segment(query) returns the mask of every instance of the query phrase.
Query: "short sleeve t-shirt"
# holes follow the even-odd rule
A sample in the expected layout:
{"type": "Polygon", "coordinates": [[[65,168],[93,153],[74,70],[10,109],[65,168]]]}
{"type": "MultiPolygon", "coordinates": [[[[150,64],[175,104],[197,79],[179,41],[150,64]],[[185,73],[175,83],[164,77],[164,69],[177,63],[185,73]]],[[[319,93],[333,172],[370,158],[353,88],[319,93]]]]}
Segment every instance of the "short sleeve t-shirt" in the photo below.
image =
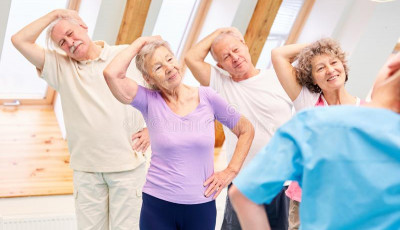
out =
{"type": "MultiPolygon", "coordinates": [[[[131,146],[132,142],[131,136],[144,127],[144,121],[140,112],[130,106],[120,103],[112,94],[107,85],[103,75],[103,71],[113,57],[128,46],[109,46],[104,42],[95,42],[102,47],[101,55],[96,59],[90,61],[78,62],[65,55],[49,50],[45,50],[45,61],[43,70],[39,72],[40,76],[60,94],[69,150],[71,156],[70,165],[74,170],[89,172],[113,172],[130,170],[145,162],[142,154],[134,152],[131,146]]],[[[132,64],[126,75],[133,78],[142,85],[141,75],[132,64]]]]}
{"type": "Polygon", "coordinates": [[[231,129],[236,125],[240,118],[240,114],[233,109],[214,91],[208,87],[198,87],[200,102],[194,111],[184,116],[179,116],[170,109],[161,95],[159,91],[152,90],[139,86],[138,91],[131,105],[141,111],[145,119],[151,140],[152,156],[143,192],[163,200],[175,203],[184,204],[195,204],[204,203],[212,200],[212,196],[207,198],[203,195],[206,189],[202,184],[214,173],[214,145],[215,141],[214,122],[216,119],[226,126],[231,129]]]}

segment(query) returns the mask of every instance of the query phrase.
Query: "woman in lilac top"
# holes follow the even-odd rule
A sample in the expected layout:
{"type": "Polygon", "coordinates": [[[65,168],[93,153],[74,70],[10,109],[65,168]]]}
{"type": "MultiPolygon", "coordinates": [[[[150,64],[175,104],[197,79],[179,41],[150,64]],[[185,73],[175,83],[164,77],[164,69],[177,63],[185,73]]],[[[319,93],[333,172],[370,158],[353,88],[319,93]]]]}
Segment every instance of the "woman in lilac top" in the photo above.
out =
{"type": "Polygon", "coordinates": [[[206,87],[196,88],[182,84],[181,68],[166,42],[156,36],[138,38],[128,48],[117,55],[104,71],[105,78],[114,96],[123,103],[130,104],[141,111],[146,121],[150,135],[152,154],[150,166],[143,191],[143,202],[140,221],[140,229],[214,229],[216,216],[215,199],[224,187],[228,185],[238,173],[250,147],[255,132],[250,122],[233,109],[211,89],[206,87]],[[214,145],[214,124],[215,118],[231,129],[238,137],[238,143],[233,157],[224,171],[214,173],[213,159],[214,145]],[[126,78],[125,74],[131,61],[136,55],[136,65],[152,89],[148,89],[138,85],[133,80],[126,78]]]}

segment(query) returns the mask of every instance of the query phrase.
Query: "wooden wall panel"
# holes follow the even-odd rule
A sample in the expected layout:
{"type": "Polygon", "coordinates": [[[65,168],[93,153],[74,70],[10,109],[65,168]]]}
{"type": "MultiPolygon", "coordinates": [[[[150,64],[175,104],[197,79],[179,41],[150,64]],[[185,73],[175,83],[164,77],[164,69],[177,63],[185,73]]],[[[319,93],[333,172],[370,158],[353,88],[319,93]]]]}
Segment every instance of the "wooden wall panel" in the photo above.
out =
{"type": "Polygon", "coordinates": [[[249,48],[253,64],[256,65],[257,62],[269,33],[278,11],[283,0],[258,0],[257,4],[244,37],[247,44],[249,48]]]}
{"type": "Polygon", "coordinates": [[[151,0],[127,0],[123,18],[120,27],[119,33],[117,39],[116,44],[129,44],[142,35],[142,33],[147,16],[148,11],[150,6],[151,0]]]}

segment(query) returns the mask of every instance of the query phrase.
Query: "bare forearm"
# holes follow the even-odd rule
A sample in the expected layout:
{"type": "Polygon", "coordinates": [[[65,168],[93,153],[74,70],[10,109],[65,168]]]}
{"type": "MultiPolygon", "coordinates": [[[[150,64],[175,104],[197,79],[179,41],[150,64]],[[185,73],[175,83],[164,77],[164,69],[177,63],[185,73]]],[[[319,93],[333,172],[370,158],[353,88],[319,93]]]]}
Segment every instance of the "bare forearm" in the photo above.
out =
{"type": "Polygon", "coordinates": [[[26,26],[20,30],[20,31],[13,35],[11,39],[13,44],[20,53],[29,61],[39,69],[42,69],[44,64],[44,48],[36,44],[36,40],[46,27],[57,18],[57,9],[45,15],[26,26]]]}
{"type": "Polygon", "coordinates": [[[205,59],[209,52],[211,48],[212,43],[216,37],[224,31],[223,29],[218,29],[203,39],[188,51],[185,57],[185,62],[191,71],[194,77],[199,81],[201,85],[209,86],[210,82],[211,66],[210,64],[205,62],[205,59]]]}
{"type": "Polygon", "coordinates": [[[310,44],[290,44],[292,45],[287,45],[273,49],[271,54],[272,60],[276,59],[277,58],[281,58],[286,60],[291,63],[293,62],[295,57],[299,54],[302,49],[303,49],[310,44]]]}
{"type": "Polygon", "coordinates": [[[232,170],[237,174],[242,166],[244,161],[247,156],[253,140],[254,136],[254,128],[252,124],[245,117],[241,117],[238,123],[233,131],[237,135],[238,139],[234,153],[232,158],[228,165],[228,168],[232,170]]]}
{"type": "Polygon", "coordinates": [[[281,84],[284,89],[292,101],[296,99],[300,92],[302,87],[296,80],[296,74],[292,63],[301,50],[305,48],[309,44],[292,44],[294,45],[289,45],[273,49],[271,53],[271,58],[274,69],[281,84]]]}
{"type": "Polygon", "coordinates": [[[217,36],[223,32],[223,29],[218,29],[203,39],[189,50],[185,58],[186,63],[188,66],[192,63],[198,61],[204,61],[210,50],[212,43],[217,36]]]}
{"type": "Polygon", "coordinates": [[[233,206],[238,216],[240,223],[241,227],[245,230],[256,230],[260,229],[265,230],[270,228],[267,216],[264,207],[253,202],[246,197],[237,189],[234,184],[229,191],[229,196],[233,206]]]}
{"type": "Polygon", "coordinates": [[[12,36],[12,41],[15,47],[18,49],[19,45],[24,42],[34,44],[39,36],[46,28],[50,23],[57,19],[58,15],[57,16],[57,11],[55,10],[43,16],[29,24],[12,36]]]}
{"type": "Polygon", "coordinates": [[[116,56],[114,58],[108,65],[105,69],[104,72],[104,76],[107,78],[124,78],[126,75],[127,70],[131,62],[140,50],[144,43],[140,42],[140,40],[138,39],[135,41],[125,49],[122,51],[116,56]]]}

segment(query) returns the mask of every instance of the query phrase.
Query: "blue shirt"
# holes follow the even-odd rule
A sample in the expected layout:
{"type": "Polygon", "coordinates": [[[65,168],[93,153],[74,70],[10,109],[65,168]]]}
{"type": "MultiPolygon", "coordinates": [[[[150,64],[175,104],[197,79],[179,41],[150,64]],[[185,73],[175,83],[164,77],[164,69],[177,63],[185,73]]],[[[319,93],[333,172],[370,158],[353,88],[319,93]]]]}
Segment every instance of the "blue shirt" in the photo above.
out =
{"type": "Polygon", "coordinates": [[[400,115],[389,110],[365,107],[343,106],[333,106],[308,110],[298,114],[290,121],[279,129],[268,145],[257,155],[250,164],[241,171],[233,183],[247,197],[255,203],[269,203],[280,190],[285,180],[295,180],[299,182],[303,190],[302,201],[300,208],[301,229],[311,230],[332,229],[400,229],[400,115]]]}

